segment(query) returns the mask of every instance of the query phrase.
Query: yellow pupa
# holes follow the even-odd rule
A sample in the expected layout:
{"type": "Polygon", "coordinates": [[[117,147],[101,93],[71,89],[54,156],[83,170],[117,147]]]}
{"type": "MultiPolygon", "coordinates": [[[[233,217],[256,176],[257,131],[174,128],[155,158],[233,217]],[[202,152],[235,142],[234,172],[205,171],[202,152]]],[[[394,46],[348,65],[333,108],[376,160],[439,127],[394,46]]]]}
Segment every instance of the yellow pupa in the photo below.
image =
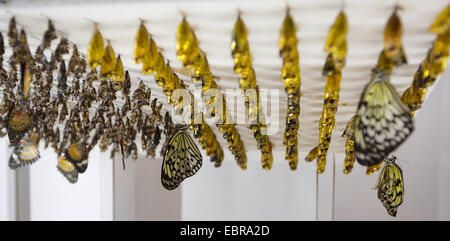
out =
{"type": "Polygon", "coordinates": [[[392,60],[395,66],[397,66],[408,63],[407,62],[406,58],[402,44],[403,29],[401,21],[397,13],[400,8],[399,6],[396,6],[386,25],[384,33],[384,50],[387,57],[392,60]]]}
{"type": "Polygon", "coordinates": [[[336,18],[334,23],[332,27],[330,29],[326,42],[325,47],[325,51],[330,52],[336,52],[338,47],[341,43],[341,42],[345,40],[348,30],[348,25],[347,18],[344,12],[342,11],[341,11],[336,18]]]}
{"type": "Polygon", "coordinates": [[[149,34],[144,24],[144,21],[141,21],[141,23],[136,35],[134,43],[135,47],[134,46],[133,61],[136,64],[143,62],[147,55],[149,51],[150,45],[149,38],[149,34]]]}
{"type": "Polygon", "coordinates": [[[119,90],[122,89],[123,84],[124,80],[124,70],[122,61],[120,56],[119,54],[116,60],[116,64],[112,73],[112,79],[114,84],[113,86],[115,90],[119,90]]]}
{"type": "Polygon", "coordinates": [[[88,64],[89,68],[93,70],[94,69],[100,64],[104,53],[104,41],[102,36],[99,30],[98,29],[98,24],[94,24],[94,32],[88,47],[88,64]]]}
{"type": "Polygon", "coordinates": [[[448,31],[450,27],[450,5],[446,5],[448,6],[442,11],[441,12],[436,19],[435,19],[430,27],[430,31],[433,33],[440,34],[442,34],[448,31]]]}
{"type": "Polygon", "coordinates": [[[113,48],[111,45],[110,41],[108,39],[108,43],[104,51],[104,54],[102,59],[101,66],[100,76],[101,76],[103,80],[105,80],[111,77],[114,70],[116,66],[116,56],[113,48]]]}

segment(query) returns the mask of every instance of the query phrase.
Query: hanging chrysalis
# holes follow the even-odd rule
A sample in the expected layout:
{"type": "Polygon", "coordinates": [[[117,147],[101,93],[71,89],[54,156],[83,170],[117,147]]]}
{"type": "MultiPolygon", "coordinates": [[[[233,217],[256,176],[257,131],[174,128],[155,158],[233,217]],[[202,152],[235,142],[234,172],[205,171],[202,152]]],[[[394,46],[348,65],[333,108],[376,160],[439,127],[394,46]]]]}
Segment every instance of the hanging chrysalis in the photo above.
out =
{"type": "Polygon", "coordinates": [[[9,20],[8,31],[8,37],[10,46],[14,49],[18,43],[18,33],[17,26],[16,22],[15,17],[11,17],[10,22],[9,20]]]}
{"type": "Polygon", "coordinates": [[[427,54],[426,58],[423,60],[415,74],[411,86],[405,90],[402,96],[402,100],[410,109],[412,117],[415,113],[420,107],[421,107],[426,95],[428,87],[432,85],[438,76],[446,69],[447,65],[450,46],[450,8],[448,5],[435,20],[429,30],[438,34],[427,54]]]}
{"type": "Polygon", "coordinates": [[[115,70],[116,64],[116,56],[111,44],[109,40],[108,39],[107,44],[107,45],[104,50],[103,57],[102,56],[100,75],[103,80],[109,79],[112,75],[113,71],[115,70]]]}
{"type": "Polygon", "coordinates": [[[52,41],[56,39],[57,39],[56,30],[53,21],[50,19],[48,19],[48,26],[46,31],[44,34],[42,42],[40,46],[42,50],[44,50],[50,47],[52,41]]]}
{"type": "Polygon", "coordinates": [[[29,97],[30,91],[30,87],[32,79],[29,69],[29,64],[25,63],[27,62],[22,62],[20,66],[21,66],[21,81],[22,95],[22,99],[25,101],[27,101],[29,97]]]}
{"type": "Polygon", "coordinates": [[[399,66],[407,63],[406,55],[403,48],[402,41],[403,30],[401,21],[397,13],[400,8],[402,7],[396,6],[394,12],[390,17],[386,25],[384,35],[384,50],[387,57],[392,60],[395,66],[399,66]]]}
{"type": "MultiPolygon", "coordinates": [[[[234,69],[238,77],[238,81],[242,90],[245,91],[245,104],[247,108],[247,114],[250,123],[249,127],[253,132],[254,137],[257,143],[257,147],[261,152],[261,159],[262,167],[266,170],[270,170],[273,164],[272,145],[268,136],[264,132],[266,127],[264,123],[263,116],[261,109],[260,102],[259,89],[256,83],[256,76],[251,61],[251,57],[247,35],[247,29],[239,13],[232,32],[231,45],[231,51],[234,62],[234,69]]],[[[289,154],[291,159],[295,161],[295,151],[289,154]]]]}
{"type": "Polygon", "coordinates": [[[299,107],[301,93],[300,92],[300,87],[301,83],[300,74],[299,56],[297,48],[298,41],[296,35],[296,26],[290,14],[289,7],[288,9],[280,31],[279,44],[280,57],[283,59],[282,72],[281,80],[284,84],[288,99],[288,104],[286,118],[286,128],[284,133],[283,144],[286,148],[285,158],[289,163],[290,168],[294,171],[297,167],[298,163],[298,133],[299,125],[300,105],[299,107]]]}
{"type": "Polygon", "coordinates": [[[338,48],[342,43],[346,41],[346,36],[348,31],[348,27],[347,18],[344,12],[342,11],[341,11],[336,18],[332,27],[331,27],[329,32],[327,38],[325,46],[325,51],[329,53],[334,53],[338,52],[338,48]]]}
{"type": "Polygon", "coordinates": [[[323,96],[324,102],[321,117],[319,123],[319,145],[313,148],[307,156],[306,161],[311,161],[310,158],[317,157],[317,173],[323,173],[325,169],[327,154],[331,140],[333,130],[335,123],[335,117],[338,107],[339,100],[340,84],[342,77],[341,71],[345,64],[347,49],[347,43],[346,36],[348,29],[347,18],[343,10],[341,10],[329,32],[325,48],[328,53],[328,55],[321,74],[326,77],[326,82],[323,96]]]}
{"type": "Polygon", "coordinates": [[[182,21],[179,25],[177,31],[177,39],[176,43],[177,57],[186,67],[190,68],[194,61],[197,57],[200,52],[197,39],[191,28],[188,23],[184,15],[182,21]]]}
{"type": "MultiPolygon", "coordinates": [[[[205,53],[201,51],[196,37],[194,32],[189,25],[185,17],[184,17],[178,28],[177,35],[177,55],[179,60],[190,70],[193,83],[197,86],[201,87],[203,96],[206,106],[205,112],[216,119],[216,125],[226,140],[228,145],[228,149],[232,152],[238,164],[242,169],[246,169],[246,157],[243,143],[234,125],[230,119],[232,117],[227,114],[227,109],[224,97],[218,89],[217,83],[213,80],[213,76],[208,63],[205,53]],[[219,109],[220,106],[224,108],[219,109]]],[[[163,85],[166,95],[169,95],[176,85],[180,85],[178,77],[174,78],[168,65],[165,66],[166,71],[162,71],[160,75],[167,76],[161,84],[157,79],[159,85],[163,85]]],[[[223,159],[223,151],[215,150],[209,152],[212,156],[212,160],[219,161],[214,163],[216,167],[220,166],[223,159]]],[[[216,139],[211,132],[211,140],[207,140],[206,132],[201,134],[200,139],[207,141],[212,141],[216,139]]],[[[207,149],[216,148],[219,146],[210,142],[205,145],[201,145],[207,149]]],[[[160,74],[155,74],[155,76],[160,74]]]]}
{"type": "Polygon", "coordinates": [[[440,35],[445,34],[445,32],[447,32],[450,27],[450,5],[446,5],[448,6],[443,10],[440,13],[434,21],[430,27],[430,31],[433,33],[440,35]]]}
{"type": "Polygon", "coordinates": [[[88,51],[87,56],[88,54],[88,64],[89,68],[93,70],[94,69],[101,63],[103,57],[104,51],[104,41],[102,36],[99,30],[98,29],[98,24],[94,23],[94,32],[92,36],[91,40],[89,44],[88,51]]]}
{"type": "Polygon", "coordinates": [[[378,178],[378,182],[376,188],[378,191],[378,198],[382,203],[386,209],[389,215],[396,217],[398,207],[403,203],[404,193],[404,189],[403,174],[401,169],[395,161],[398,159],[394,156],[385,159],[384,162],[385,164],[378,178]]]}
{"type": "Polygon", "coordinates": [[[144,21],[141,21],[141,23],[136,35],[134,42],[134,46],[133,61],[135,64],[142,63],[146,57],[150,48],[150,41],[149,43],[150,38],[149,34],[144,24],[144,21]]]}
{"type": "Polygon", "coordinates": [[[352,171],[355,161],[356,156],[355,155],[355,139],[354,135],[355,125],[355,120],[356,116],[353,116],[349,122],[348,122],[345,130],[341,137],[346,137],[345,157],[344,162],[344,174],[348,174],[352,171]]]}
{"type": "Polygon", "coordinates": [[[128,70],[126,71],[125,72],[123,84],[123,86],[122,90],[123,96],[128,96],[130,92],[131,86],[131,81],[130,76],[128,70]]]}
{"type": "Polygon", "coordinates": [[[365,88],[359,104],[355,121],[355,146],[356,158],[361,165],[370,166],[380,163],[386,156],[397,148],[400,144],[404,142],[414,129],[412,118],[407,107],[403,103],[394,88],[390,83],[388,74],[382,72],[378,72],[365,88]]]}
{"type": "Polygon", "coordinates": [[[124,70],[122,61],[120,55],[118,55],[116,62],[116,64],[112,73],[113,88],[116,90],[121,90],[123,85],[124,79],[124,70]]]}

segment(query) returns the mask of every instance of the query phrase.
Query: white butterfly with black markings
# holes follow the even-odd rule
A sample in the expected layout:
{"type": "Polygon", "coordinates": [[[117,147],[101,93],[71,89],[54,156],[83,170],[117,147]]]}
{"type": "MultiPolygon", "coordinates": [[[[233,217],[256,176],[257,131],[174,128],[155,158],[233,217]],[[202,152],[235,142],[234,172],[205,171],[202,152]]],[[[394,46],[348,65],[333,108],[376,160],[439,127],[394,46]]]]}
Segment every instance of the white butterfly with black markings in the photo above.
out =
{"type": "Polygon", "coordinates": [[[412,117],[408,108],[401,100],[394,88],[390,83],[388,75],[385,72],[381,71],[375,73],[370,83],[366,86],[361,98],[358,108],[355,124],[355,145],[356,157],[359,163],[366,166],[369,166],[377,164],[384,160],[388,155],[407,139],[414,129],[412,117]]]}

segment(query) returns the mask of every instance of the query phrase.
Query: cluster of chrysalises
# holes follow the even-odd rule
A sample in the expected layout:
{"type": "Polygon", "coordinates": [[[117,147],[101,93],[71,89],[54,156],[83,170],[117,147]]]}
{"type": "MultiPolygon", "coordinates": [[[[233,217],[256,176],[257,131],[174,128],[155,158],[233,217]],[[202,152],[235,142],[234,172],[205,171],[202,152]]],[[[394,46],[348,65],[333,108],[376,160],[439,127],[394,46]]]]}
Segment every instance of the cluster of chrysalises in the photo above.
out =
{"type": "Polygon", "coordinates": [[[0,83],[3,95],[0,111],[0,134],[3,136],[7,134],[14,149],[9,162],[11,169],[35,162],[40,157],[38,149],[39,143],[43,139],[45,148],[52,147],[59,156],[57,168],[71,183],[77,182],[79,173],[86,172],[89,152],[99,143],[100,149],[105,152],[111,145],[111,159],[120,149],[123,159],[128,156],[137,157],[136,135],[141,133],[142,149],[153,156],[161,138],[161,132],[158,125],[162,125],[161,106],[156,103],[157,99],[150,100],[150,91],[141,83],[130,98],[131,81],[128,72],[124,72],[120,56],[116,58],[113,48],[110,44],[105,48],[103,39],[96,26],[88,51],[88,61],[79,53],[76,45],[71,43],[65,38],[61,38],[55,49],[50,49],[51,42],[58,38],[53,22],[49,19],[48,27],[34,55],[31,53],[24,30],[18,31],[15,18],[11,18],[8,31],[8,37],[12,53],[9,60],[8,72],[3,67],[3,56],[4,52],[3,36],[0,35],[0,48],[1,58],[0,83]],[[117,90],[122,90],[122,97],[125,103],[121,107],[115,104],[117,90]],[[63,57],[72,53],[67,65],[63,57]],[[147,112],[141,108],[146,105],[152,105],[147,112]],[[95,88],[92,83],[100,81],[99,87],[95,88]],[[95,111],[95,116],[90,116],[90,111],[95,111]],[[88,64],[92,71],[86,70],[88,64]],[[5,127],[7,132],[2,132],[5,127]],[[96,72],[100,67],[100,73],[96,72]],[[97,107],[93,108],[94,103],[97,107]]]}
{"type": "Polygon", "coordinates": [[[347,137],[346,146],[346,156],[344,162],[344,174],[351,173],[356,158],[361,164],[368,166],[366,172],[369,175],[378,170],[389,153],[401,144],[411,132],[413,128],[410,115],[405,113],[405,107],[401,102],[398,95],[389,82],[389,78],[394,68],[407,63],[407,59],[403,48],[402,41],[403,30],[400,18],[397,13],[400,7],[396,6],[394,11],[388,20],[384,32],[384,47],[380,54],[376,67],[372,71],[371,79],[362,96],[358,109],[358,114],[349,121],[343,135],[347,137]],[[384,116],[375,111],[385,108],[384,116]],[[390,126],[397,123],[404,122],[406,125],[390,126]],[[355,135],[361,136],[359,143],[355,135]],[[375,122],[381,122],[379,125],[375,122]],[[395,136],[396,133],[401,136],[395,136]]]}
{"type": "Polygon", "coordinates": [[[335,115],[338,108],[340,85],[342,77],[341,71],[345,64],[347,49],[347,42],[346,37],[348,30],[348,25],[346,16],[343,10],[341,10],[329,32],[325,46],[325,50],[328,54],[325,64],[323,68],[322,75],[326,77],[326,82],[324,90],[324,103],[321,118],[319,122],[319,145],[313,148],[308,154],[305,160],[310,161],[317,158],[317,173],[323,173],[325,169],[327,152],[331,141],[332,133],[335,123],[335,115]]]}
{"type": "Polygon", "coordinates": [[[300,98],[301,94],[300,91],[301,81],[300,74],[299,55],[297,47],[298,43],[298,40],[296,36],[296,27],[293,18],[291,17],[289,9],[287,9],[286,15],[281,27],[279,39],[279,52],[283,62],[281,79],[284,84],[287,97],[287,101],[286,126],[283,139],[283,144],[286,148],[285,158],[289,163],[291,170],[296,170],[298,163],[298,136],[300,107],[300,98]]]}
{"type": "Polygon", "coordinates": [[[95,24],[93,34],[88,49],[88,65],[91,70],[89,75],[97,77],[99,75],[101,81],[97,97],[101,102],[91,122],[94,124],[90,126],[91,131],[96,127],[93,143],[91,143],[90,148],[99,140],[99,144],[100,150],[105,151],[112,145],[111,158],[120,151],[122,155],[122,160],[131,155],[132,159],[137,159],[138,155],[138,148],[136,143],[137,135],[140,134],[141,140],[141,147],[147,156],[155,156],[156,149],[161,140],[161,130],[159,126],[163,124],[163,119],[160,113],[163,104],[158,105],[156,99],[151,100],[151,89],[146,87],[142,80],[130,97],[131,87],[131,82],[129,72],[124,70],[120,55],[116,55],[110,41],[106,41],[108,46],[104,47],[104,40],[98,28],[98,24],[95,24]],[[122,100],[124,103],[120,108],[116,107],[113,101],[117,99],[116,94],[117,90],[122,90],[122,100]],[[100,69],[100,75],[97,74],[98,65],[100,69]],[[147,106],[148,110],[143,109],[147,106]]]}
{"type": "Polygon", "coordinates": [[[227,110],[225,96],[220,93],[217,83],[214,80],[205,53],[201,51],[198,41],[194,32],[187,21],[184,16],[178,27],[177,34],[177,41],[176,46],[178,59],[182,62],[185,67],[191,71],[191,78],[196,87],[202,90],[202,97],[205,102],[206,111],[211,117],[215,117],[216,121],[216,125],[227,141],[228,147],[234,156],[237,163],[244,171],[247,167],[247,159],[244,145],[232,119],[227,110]]]}
{"type": "Polygon", "coordinates": [[[252,65],[249,43],[247,37],[247,29],[239,14],[235,23],[232,34],[232,40],[231,44],[232,56],[234,60],[234,70],[239,77],[238,81],[241,89],[244,91],[245,103],[248,115],[248,119],[250,123],[249,128],[252,130],[257,143],[257,147],[261,152],[261,160],[263,168],[267,170],[271,169],[273,161],[272,145],[269,139],[269,136],[264,133],[266,126],[263,114],[260,105],[260,97],[259,88],[256,82],[256,75],[252,65]]]}
{"type": "MultiPolygon", "coordinates": [[[[168,103],[173,104],[177,112],[181,114],[183,101],[180,96],[172,95],[175,90],[180,89],[186,89],[183,83],[170,65],[168,61],[166,62],[163,55],[159,50],[154,40],[150,35],[145,26],[142,20],[135,38],[134,59],[134,63],[143,63],[142,74],[149,74],[153,73],[156,83],[162,88],[164,93],[167,97],[168,103]]],[[[193,95],[189,92],[191,106],[190,110],[191,116],[191,120],[190,127],[202,147],[211,158],[216,167],[220,166],[224,158],[224,154],[222,149],[217,141],[216,137],[211,128],[205,121],[202,114],[201,117],[194,116],[194,109],[196,108],[193,95]]]]}
{"type": "Polygon", "coordinates": [[[437,36],[427,54],[426,58],[423,60],[415,74],[413,81],[410,87],[404,91],[402,98],[403,102],[409,107],[413,116],[414,116],[416,110],[420,108],[426,96],[427,88],[433,84],[436,79],[446,68],[448,59],[450,42],[450,6],[447,6],[434,21],[430,27],[430,32],[437,34],[437,36]]]}

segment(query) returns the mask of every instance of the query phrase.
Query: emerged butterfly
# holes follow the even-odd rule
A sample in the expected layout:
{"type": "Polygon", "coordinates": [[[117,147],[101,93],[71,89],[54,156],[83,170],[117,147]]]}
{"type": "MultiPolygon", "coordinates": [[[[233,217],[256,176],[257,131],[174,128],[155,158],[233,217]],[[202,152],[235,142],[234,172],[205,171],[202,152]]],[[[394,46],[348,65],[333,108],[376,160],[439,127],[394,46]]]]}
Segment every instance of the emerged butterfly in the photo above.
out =
{"type": "Polygon", "coordinates": [[[395,217],[397,212],[397,208],[402,204],[404,196],[404,191],[403,174],[401,168],[394,162],[397,160],[396,156],[392,156],[384,160],[385,164],[379,176],[378,181],[376,188],[378,189],[378,198],[383,204],[387,210],[390,215],[395,217]]]}
{"type": "Polygon", "coordinates": [[[20,142],[19,145],[15,146],[15,147],[9,161],[9,167],[13,169],[23,166],[27,164],[31,164],[38,160],[40,157],[39,151],[37,146],[29,140],[27,138],[23,138],[20,142]]]}
{"type": "Polygon", "coordinates": [[[394,88],[390,83],[387,74],[383,71],[375,73],[370,83],[366,86],[361,98],[358,108],[355,123],[355,144],[356,158],[361,165],[370,166],[380,163],[385,158],[402,143],[404,142],[414,129],[411,115],[409,110],[402,102],[394,88]]]}
{"type": "Polygon", "coordinates": [[[79,173],[83,173],[86,171],[88,164],[87,152],[87,148],[79,144],[72,144],[66,149],[65,154],[67,160],[71,162],[79,173]]]}
{"type": "Polygon", "coordinates": [[[64,155],[59,159],[58,163],[57,168],[67,179],[70,183],[76,183],[78,179],[78,172],[75,167],[71,162],[67,160],[67,159],[64,155]]]}
{"type": "Polygon", "coordinates": [[[183,127],[179,127],[177,132],[172,136],[164,155],[161,173],[161,180],[162,184],[166,189],[171,190],[177,188],[182,181],[187,178],[194,175],[202,166],[202,157],[199,149],[194,142],[191,137],[187,132],[187,126],[183,127]]]}
{"type": "Polygon", "coordinates": [[[22,138],[30,129],[32,125],[31,118],[26,108],[20,105],[12,104],[9,111],[7,119],[7,129],[10,142],[13,146],[17,145],[22,138]]]}

